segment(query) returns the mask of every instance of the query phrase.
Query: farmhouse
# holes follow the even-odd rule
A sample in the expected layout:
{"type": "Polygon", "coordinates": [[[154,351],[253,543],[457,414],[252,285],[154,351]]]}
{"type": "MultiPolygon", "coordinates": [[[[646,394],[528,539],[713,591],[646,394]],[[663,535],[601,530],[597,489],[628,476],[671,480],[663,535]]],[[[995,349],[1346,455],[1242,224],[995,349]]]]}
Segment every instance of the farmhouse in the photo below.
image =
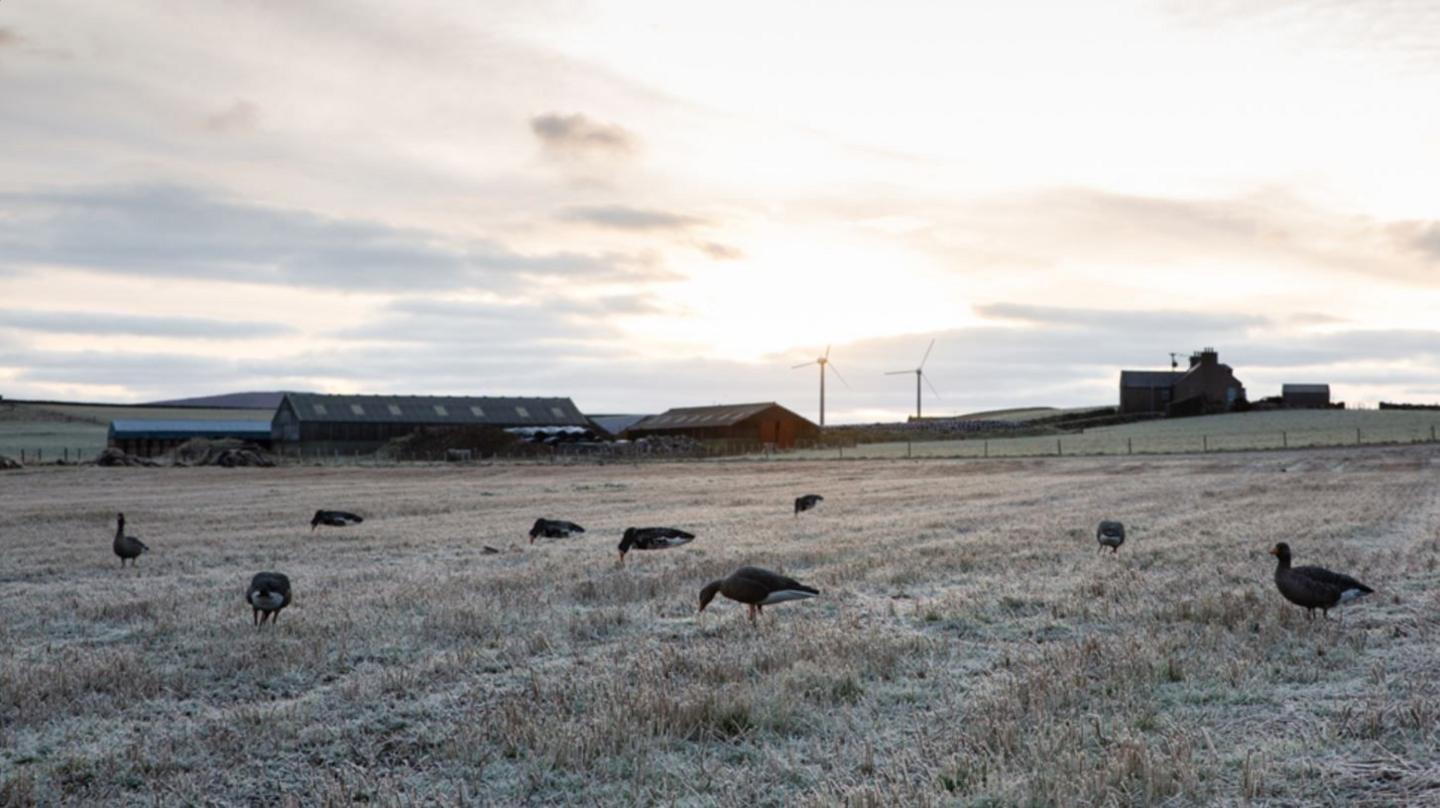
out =
{"type": "Polygon", "coordinates": [[[402,437],[424,427],[469,426],[483,425],[504,429],[589,428],[589,422],[569,398],[343,395],[287,393],[277,409],[269,430],[277,445],[306,453],[365,452],[376,450],[393,438],[402,437]]]}
{"type": "Polygon", "coordinates": [[[821,429],[813,422],[774,402],[677,408],[641,420],[626,430],[626,436],[634,438],[655,435],[687,436],[702,441],[739,441],[773,445],[778,448],[791,448],[800,440],[812,440],[818,438],[821,429]]]}
{"type": "Polygon", "coordinates": [[[1185,371],[1148,371],[1122,370],[1120,377],[1120,412],[1125,413],[1153,413],[1169,415],[1190,415],[1229,411],[1246,398],[1244,386],[1234,375],[1230,366],[1218,362],[1218,353],[1212,348],[1206,348],[1191,355],[1189,368],[1185,371]]]}
{"type": "Polygon", "coordinates": [[[1288,409],[1321,409],[1330,407],[1330,389],[1328,384],[1282,384],[1282,398],[1283,406],[1288,409]]]}
{"type": "Polygon", "coordinates": [[[271,424],[265,421],[221,420],[113,420],[108,429],[107,446],[120,449],[130,455],[150,457],[169,451],[193,438],[214,439],[236,438],[268,448],[272,444],[271,424]]]}

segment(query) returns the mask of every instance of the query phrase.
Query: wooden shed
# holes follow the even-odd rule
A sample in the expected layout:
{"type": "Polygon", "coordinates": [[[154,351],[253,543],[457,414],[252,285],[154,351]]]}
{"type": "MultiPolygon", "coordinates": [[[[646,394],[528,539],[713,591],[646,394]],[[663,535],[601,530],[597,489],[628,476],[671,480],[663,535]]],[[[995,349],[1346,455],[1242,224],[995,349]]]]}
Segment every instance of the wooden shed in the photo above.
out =
{"type": "Polygon", "coordinates": [[[1330,407],[1331,396],[1329,384],[1294,384],[1288,383],[1282,385],[1282,399],[1284,407],[1292,409],[1321,409],[1330,407]]]}
{"type": "Polygon", "coordinates": [[[798,442],[818,439],[820,432],[819,426],[802,416],[774,402],[677,408],[641,420],[625,430],[626,437],[637,438],[653,435],[687,436],[702,441],[738,441],[791,449],[798,442]]]}

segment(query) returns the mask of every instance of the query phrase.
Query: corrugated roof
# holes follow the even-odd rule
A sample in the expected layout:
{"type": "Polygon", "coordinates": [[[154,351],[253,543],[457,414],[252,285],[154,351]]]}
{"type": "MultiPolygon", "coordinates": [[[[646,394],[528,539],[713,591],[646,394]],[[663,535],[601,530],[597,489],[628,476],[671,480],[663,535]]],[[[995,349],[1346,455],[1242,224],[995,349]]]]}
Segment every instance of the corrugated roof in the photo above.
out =
{"type": "Polygon", "coordinates": [[[1185,373],[1178,371],[1162,371],[1122,370],[1120,381],[1122,387],[1143,387],[1148,388],[1173,386],[1185,373]]]}
{"type": "Polygon", "coordinates": [[[769,408],[780,406],[774,402],[699,407],[673,408],[661,414],[647,417],[629,427],[630,430],[679,429],[731,426],[769,408]]]}
{"type": "Polygon", "coordinates": [[[1282,384],[1282,395],[1292,393],[1307,394],[1328,394],[1330,390],[1329,384],[1305,384],[1282,384]]]}
{"type": "Polygon", "coordinates": [[[485,424],[499,426],[588,426],[586,418],[569,398],[529,397],[401,396],[373,395],[342,395],[289,393],[281,406],[289,405],[299,420],[352,423],[455,424],[485,424]]]}
{"type": "Polygon", "coordinates": [[[110,438],[186,439],[196,437],[213,437],[270,438],[271,424],[265,421],[210,420],[113,420],[110,425],[108,433],[110,438]]]}

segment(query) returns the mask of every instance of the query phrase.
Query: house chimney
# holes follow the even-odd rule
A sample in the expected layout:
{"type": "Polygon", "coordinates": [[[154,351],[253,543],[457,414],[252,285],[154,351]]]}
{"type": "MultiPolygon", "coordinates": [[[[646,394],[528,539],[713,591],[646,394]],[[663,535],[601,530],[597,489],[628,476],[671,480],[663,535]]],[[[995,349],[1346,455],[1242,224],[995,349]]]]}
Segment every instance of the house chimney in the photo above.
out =
{"type": "Polygon", "coordinates": [[[1218,354],[1214,348],[1207,347],[1191,355],[1190,360],[1190,368],[1199,365],[1213,366],[1218,364],[1218,354]]]}

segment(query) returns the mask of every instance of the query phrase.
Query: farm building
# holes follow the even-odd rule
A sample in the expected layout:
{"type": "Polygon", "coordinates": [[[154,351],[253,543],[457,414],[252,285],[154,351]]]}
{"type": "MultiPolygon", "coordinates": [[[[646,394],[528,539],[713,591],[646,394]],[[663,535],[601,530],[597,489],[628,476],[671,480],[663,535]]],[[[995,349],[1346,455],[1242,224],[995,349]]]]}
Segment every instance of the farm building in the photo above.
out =
{"type": "Polygon", "coordinates": [[[800,440],[813,440],[819,437],[820,428],[811,421],[773,402],[746,404],[675,408],[661,414],[647,417],[628,427],[626,437],[637,438],[654,435],[686,436],[702,441],[734,441],[773,445],[778,448],[791,448],[800,440]]]}
{"type": "Polygon", "coordinates": [[[150,457],[164,453],[194,438],[215,439],[240,439],[268,448],[272,445],[271,424],[265,421],[177,420],[113,420],[108,429],[107,446],[119,449],[131,455],[150,457]]]}
{"type": "Polygon", "coordinates": [[[1330,407],[1330,389],[1328,384],[1283,384],[1282,389],[1282,400],[1284,407],[1291,409],[1321,409],[1330,407]]]}
{"type": "Polygon", "coordinates": [[[617,436],[623,434],[625,430],[642,420],[651,416],[640,414],[600,414],[587,416],[591,422],[606,435],[617,436]]]}
{"type": "Polygon", "coordinates": [[[1212,348],[1206,348],[1191,355],[1189,368],[1184,371],[1144,371],[1122,370],[1120,378],[1120,412],[1125,413],[1155,413],[1169,415],[1191,415],[1229,411],[1246,398],[1244,386],[1234,375],[1231,367],[1218,362],[1218,353],[1212,348]]]}
{"type": "Polygon", "coordinates": [[[305,453],[350,453],[374,451],[393,439],[426,427],[488,426],[504,429],[590,428],[589,422],[569,398],[426,396],[341,395],[287,393],[278,407],[269,429],[276,445],[305,453]]]}

